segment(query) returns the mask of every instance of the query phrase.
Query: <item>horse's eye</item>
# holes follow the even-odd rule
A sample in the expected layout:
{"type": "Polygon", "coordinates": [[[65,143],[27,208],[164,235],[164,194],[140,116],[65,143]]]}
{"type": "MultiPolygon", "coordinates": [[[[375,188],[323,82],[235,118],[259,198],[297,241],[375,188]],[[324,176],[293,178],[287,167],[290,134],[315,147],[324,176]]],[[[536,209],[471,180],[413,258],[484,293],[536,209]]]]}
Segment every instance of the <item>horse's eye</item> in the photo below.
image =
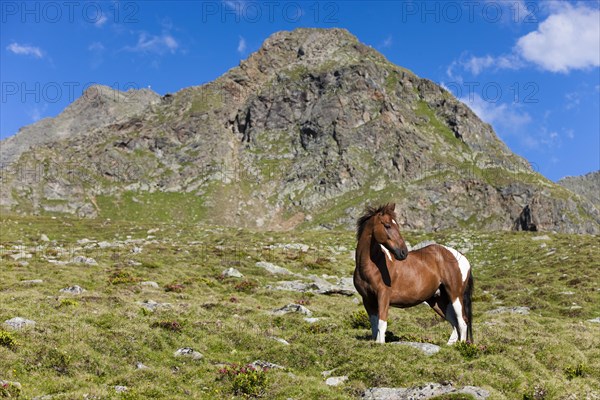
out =
{"type": "Polygon", "coordinates": [[[386,229],[390,229],[391,227],[391,225],[386,223],[384,223],[385,230],[386,229]]]}

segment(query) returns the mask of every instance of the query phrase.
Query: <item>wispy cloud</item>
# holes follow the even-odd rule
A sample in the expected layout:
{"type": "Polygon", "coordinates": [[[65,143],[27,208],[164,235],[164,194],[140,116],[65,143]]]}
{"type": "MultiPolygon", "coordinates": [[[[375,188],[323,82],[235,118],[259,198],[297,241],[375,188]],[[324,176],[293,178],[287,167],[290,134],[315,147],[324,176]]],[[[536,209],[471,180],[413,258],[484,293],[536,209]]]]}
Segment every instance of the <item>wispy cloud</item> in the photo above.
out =
{"type": "Polygon", "coordinates": [[[108,21],[108,17],[104,14],[100,16],[97,21],[94,22],[94,26],[98,28],[100,28],[104,26],[108,21]]]}
{"type": "Polygon", "coordinates": [[[152,35],[145,32],[138,33],[138,40],[135,46],[125,46],[125,50],[142,53],[153,53],[161,55],[168,52],[175,53],[179,47],[179,44],[175,38],[168,33],[164,32],[160,35],[152,35]]]}
{"type": "Polygon", "coordinates": [[[14,42],[6,47],[6,49],[15,54],[20,55],[32,56],[41,60],[44,56],[44,52],[38,47],[27,45],[22,45],[18,43],[14,42]]]}
{"type": "Polygon", "coordinates": [[[36,122],[42,118],[44,113],[47,111],[48,105],[47,103],[43,103],[41,106],[39,105],[34,106],[33,108],[28,111],[28,114],[31,119],[32,122],[36,122]]]}
{"type": "Polygon", "coordinates": [[[390,48],[393,44],[393,39],[392,35],[388,35],[380,44],[378,47],[381,48],[390,48]]]}
{"type": "Polygon", "coordinates": [[[91,63],[91,67],[95,69],[96,68],[97,68],[103,63],[104,59],[105,46],[100,42],[93,42],[88,46],[88,50],[90,51],[92,56],[91,63]]]}
{"type": "Polygon", "coordinates": [[[233,10],[238,17],[243,16],[246,5],[246,1],[244,0],[223,0],[223,3],[227,9],[233,10]]]}
{"type": "Polygon", "coordinates": [[[485,101],[482,97],[475,93],[470,96],[463,97],[459,99],[473,110],[478,116],[482,120],[492,125],[500,134],[511,135],[521,134],[524,127],[528,125],[532,120],[531,116],[526,112],[520,110],[518,105],[496,102],[485,101]]]}
{"type": "Polygon", "coordinates": [[[241,36],[240,35],[237,49],[238,53],[243,54],[244,54],[247,48],[247,44],[245,38],[241,36]]]}

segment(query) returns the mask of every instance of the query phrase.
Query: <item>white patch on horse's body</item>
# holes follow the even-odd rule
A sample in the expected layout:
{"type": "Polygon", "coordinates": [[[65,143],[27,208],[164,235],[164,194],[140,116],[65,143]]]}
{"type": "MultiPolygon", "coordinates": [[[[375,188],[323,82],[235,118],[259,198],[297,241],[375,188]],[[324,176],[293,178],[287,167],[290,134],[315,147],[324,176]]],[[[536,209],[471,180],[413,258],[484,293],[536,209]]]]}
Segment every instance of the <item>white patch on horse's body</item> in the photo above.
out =
{"type": "Polygon", "coordinates": [[[396,225],[398,225],[396,221],[393,219],[392,218],[392,223],[396,225]]]}
{"type": "Polygon", "coordinates": [[[385,335],[387,328],[387,321],[379,320],[378,323],[378,331],[376,339],[377,344],[378,343],[385,343],[385,335]]]}
{"type": "Polygon", "coordinates": [[[471,268],[470,264],[466,257],[462,254],[456,250],[450,247],[444,246],[448,251],[450,251],[457,261],[461,272],[462,277],[462,281],[463,283],[467,280],[469,272],[471,268]]]}
{"type": "Polygon", "coordinates": [[[383,246],[385,245],[380,244],[381,248],[387,257],[390,261],[393,261],[392,257],[388,249],[383,246]]]}
{"type": "Polygon", "coordinates": [[[439,287],[434,294],[434,296],[439,296],[441,295],[441,291],[439,287]]]}

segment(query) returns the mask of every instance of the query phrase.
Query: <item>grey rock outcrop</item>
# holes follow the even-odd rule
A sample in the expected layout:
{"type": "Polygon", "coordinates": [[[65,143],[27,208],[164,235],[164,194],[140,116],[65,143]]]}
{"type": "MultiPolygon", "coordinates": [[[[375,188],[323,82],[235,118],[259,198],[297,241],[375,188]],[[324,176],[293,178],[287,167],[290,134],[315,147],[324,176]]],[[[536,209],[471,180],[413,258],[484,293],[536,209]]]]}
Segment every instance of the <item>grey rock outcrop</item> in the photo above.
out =
{"type": "MultiPolygon", "coordinates": [[[[124,202],[144,216],[153,205],[153,197],[176,192],[195,207],[172,205],[184,222],[191,213],[206,222],[269,229],[290,229],[298,226],[317,227],[351,227],[367,202],[395,201],[400,209],[399,222],[406,228],[426,230],[447,229],[466,226],[490,230],[510,230],[525,206],[529,205],[540,231],[600,233],[600,212],[589,200],[575,195],[534,172],[526,161],[511,152],[490,127],[442,87],[386,60],[384,56],[342,29],[298,29],[272,34],[258,51],[214,81],[160,98],[155,94],[139,90],[143,100],[132,102],[106,100],[104,94],[92,102],[84,95],[52,121],[41,121],[2,142],[3,160],[12,160],[0,178],[0,206],[18,212],[68,213],[89,217],[102,216],[106,209],[124,202]],[[96,199],[102,195],[104,208],[96,199]],[[20,141],[29,145],[13,145],[20,141]]],[[[108,92],[110,97],[128,94],[108,92]]]]}

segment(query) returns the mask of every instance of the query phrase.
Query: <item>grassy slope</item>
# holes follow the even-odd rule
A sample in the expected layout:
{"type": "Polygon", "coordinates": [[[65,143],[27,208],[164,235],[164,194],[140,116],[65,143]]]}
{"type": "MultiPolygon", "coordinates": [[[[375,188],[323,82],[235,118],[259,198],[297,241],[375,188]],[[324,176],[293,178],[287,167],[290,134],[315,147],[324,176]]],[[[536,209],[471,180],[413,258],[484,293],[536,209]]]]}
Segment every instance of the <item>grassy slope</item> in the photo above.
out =
{"type": "MultiPolygon", "coordinates": [[[[443,346],[441,352],[429,358],[410,348],[367,342],[368,329],[352,327],[350,315],[362,309],[350,297],[315,295],[269,290],[265,286],[286,278],[270,275],[255,266],[256,261],[270,261],[301,274],[350,276],[353,269],[354,232],[260,232],[196,225],[137,225],[133,223],[67,219],[3,217],[1,239],[0,322],[19,315],[37,322],[35,327],[9,334],[20,343],[12,348],[0,346],[0,379],[21,382],[23,398],[55,393],[54,399],[82,398],[85,393],[101,398],[170,398],[234,398],[228,383],[218,379],[222,363],[247,363],[259,359],[283,365],[287,370],[269,370],[264,398],[354,398],[368,386],[408,386],[431,382],[452,381],[456,386],[475,385],[489,389],[493,399],[520,399],[537,391],[539,398],[594,398],[600,395],[600,325],[585,321],[600,316],[600,249],[597,236],[552,235],[549,241],[535,241],[526,233],[406,233],[406,237],[412,244],[428,238],[471,251],[467,253],[476,273],[474,334],[478,346],[475,359],[466,359],[456,348],[443,346]],[[303,303],[321,320],[312,326],[296,315],[272,316],[269,311],[293,302],[303,303]],[[74,255],[86,255],[99,261],[96,266],[50,264],[45,258],[69,259],[74,255]],[[336,368],[334,375],[349,375],[349,381],[337,389],[326,386],[320,372],[336,368]],[[82,248],[77,239],[122,241],[120,248],[82,248]],[[530,316],[485,313],[500,306],[530,306],[530,316]],[[205,355],[199,362],[173,357],[173,351],[188,345],[205,355]],[[28,253],[40,245],[26,267],[11,258],[15,245],[23,245],[28,253]],[[153,313],[143,311],[137,302],[149,299],[169,303],[173,306],[153,313]],[[241,279],[219,279],[220,272],[233,265],[253,284],[239,285],[241,279]],[[282,243],[303,243],[311,246],[308,252],[267,247],[282,243]],[[58,290],[75,283],[88,290],[80,296],[65,295],[58,290]],[[175,320],[181,327],[180,333],[152,325],[175,320]],[[139,281],[158,281],[160,290],[139,286],[139,281]],[[29,279],[44,279],[41,285],[27,286],[19,282],[29,279]],[[169,284],[183,284],[181,292],[163,290],[169,284]],[[127,385],[130,391],[117,395],[115,385],[127,385]],[[42,232],[57,243],[38,241],[42,232]],[[272,339],[272,335],[289,341],[288,347],[272,339]],[[572,377],[578,366],[583,366],[583,376],[572,377]],[[136,361],[151,368],[136,371],[136,361]],[[142,253],[132,253],[133,247],[142,247],[142,253]],[[160,229],[149,238],[148,229],[160,229]],[[60,246],[68,252],[61,255],[56,249],[60,246]]],[[[449,326],[423,305],[407,310],[392,310],[389,328],[395,337],[444,344],[450,333],[449,326]]]]}

